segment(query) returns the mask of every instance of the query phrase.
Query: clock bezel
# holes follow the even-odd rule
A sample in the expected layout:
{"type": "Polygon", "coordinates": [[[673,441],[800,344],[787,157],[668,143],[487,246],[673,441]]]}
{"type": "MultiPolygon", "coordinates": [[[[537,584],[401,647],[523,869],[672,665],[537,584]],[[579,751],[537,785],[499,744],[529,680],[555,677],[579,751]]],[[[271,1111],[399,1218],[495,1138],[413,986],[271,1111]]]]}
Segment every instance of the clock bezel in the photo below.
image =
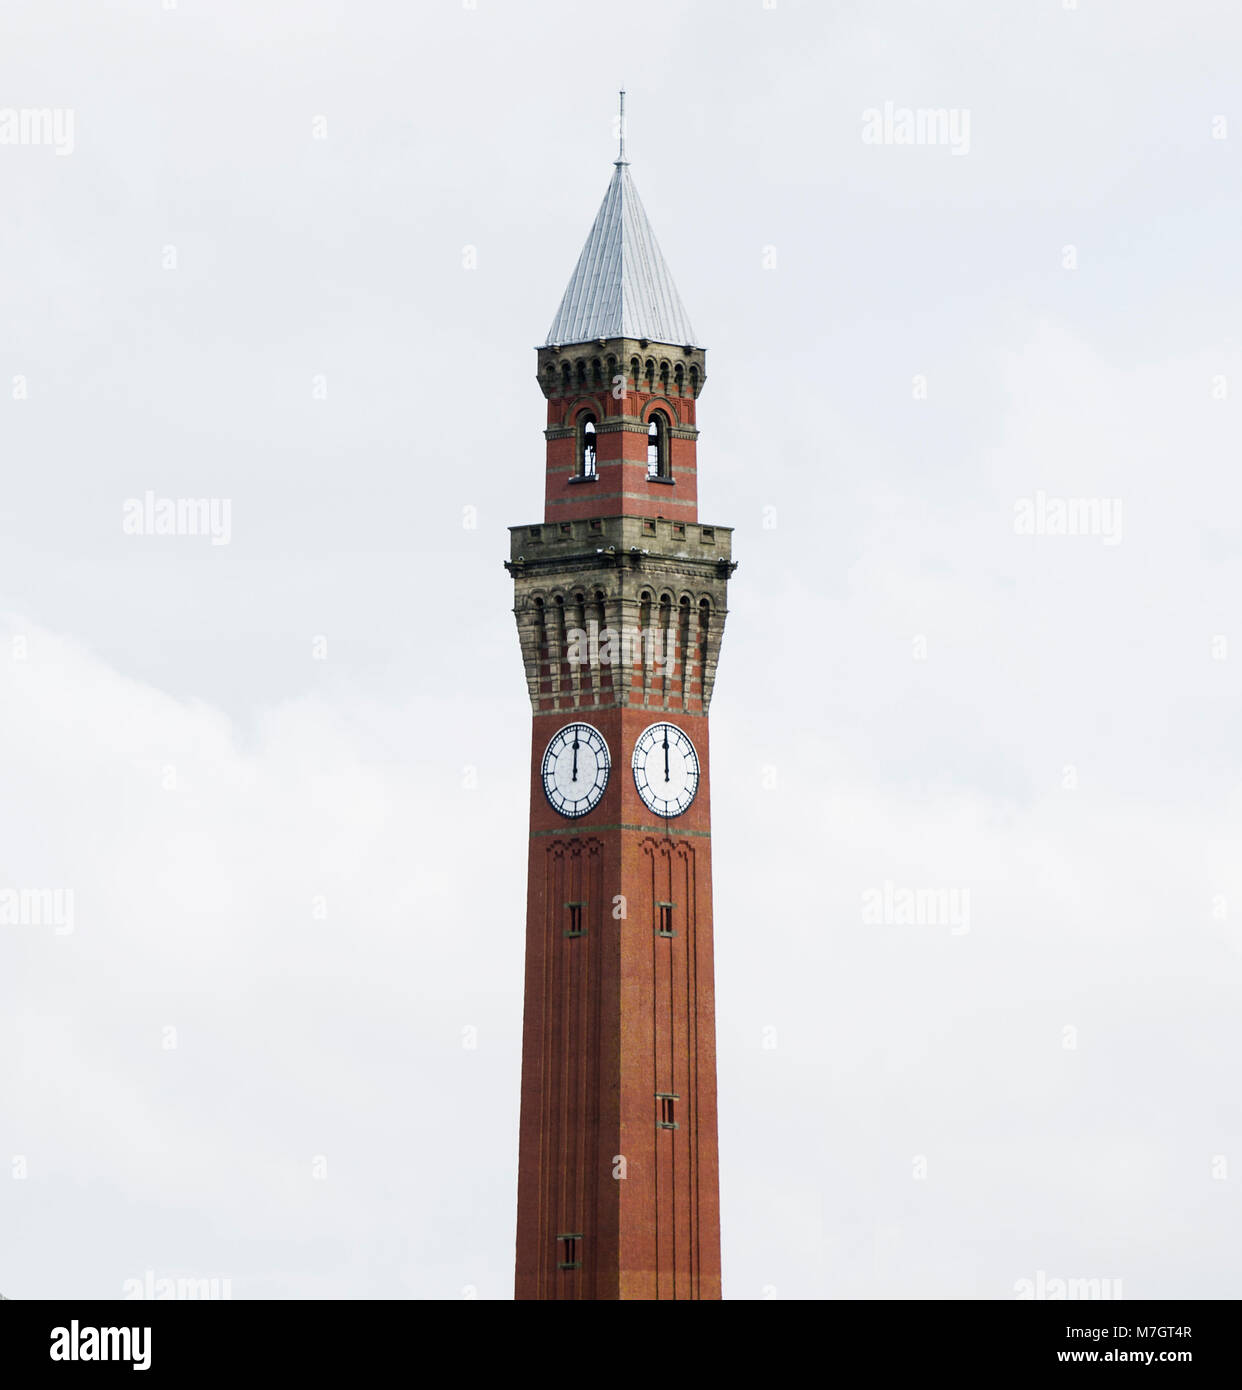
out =
{"type": "Polygon", "coordinates": [[[574,720],[555,731],[548,741],[540,765],[540,779],[546,802],[558,815],[571,820],[579,820],[598,807],[607,789],[612,769],[611,753],[606,738],[600,729],[582,720],[574,720]],[[583,729],[598,738],[602,754],[603,782],[597,778],[591,790],[598,793],[580,810],[571,810],[554,802],[549,787],[549,759],[552,755],[553,746],[560,737],[572,729],[583,729]]]}
{"type": "MultiPolygon", "coordinates": [[[[697,748],[688,731],[669,719],[656,721],[644,728],[636,739],[631,759],[631,769],[636,790],[644,806],[653,814],[665,820],[671,820],[679,817],[688,811],[697,797],[702,778],[702,767],[697,748]],[[675,731],[686,744],[693,763],[693,787],[685,804],[674,810],[662,810],[651,804],[644,792],[644,785],[639,782],[638,760],[643,741],[652,732],[666,727],[675,731]]],[[[650,788],[650,782],[645,785],[650,788]]]]}

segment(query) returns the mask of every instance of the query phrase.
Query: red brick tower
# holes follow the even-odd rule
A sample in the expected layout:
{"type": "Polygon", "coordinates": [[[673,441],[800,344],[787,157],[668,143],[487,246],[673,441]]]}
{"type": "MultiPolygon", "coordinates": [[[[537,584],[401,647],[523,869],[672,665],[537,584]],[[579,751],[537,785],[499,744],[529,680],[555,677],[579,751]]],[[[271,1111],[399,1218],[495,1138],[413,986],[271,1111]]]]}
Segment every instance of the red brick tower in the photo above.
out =
{"type": "Polygon", "coordinates": [[[715,1299],[721,1296],[714,1010],[708,713],[732,569],[730,528],[698,523],[695,409],[706,363],[630,178],[623,144],[607,193],[538,360],[538,380],[548,403],[545,513],[541,523],[512,528],[510,570],[533,719],[516,1274],[517,1299],[715,1299]]]}

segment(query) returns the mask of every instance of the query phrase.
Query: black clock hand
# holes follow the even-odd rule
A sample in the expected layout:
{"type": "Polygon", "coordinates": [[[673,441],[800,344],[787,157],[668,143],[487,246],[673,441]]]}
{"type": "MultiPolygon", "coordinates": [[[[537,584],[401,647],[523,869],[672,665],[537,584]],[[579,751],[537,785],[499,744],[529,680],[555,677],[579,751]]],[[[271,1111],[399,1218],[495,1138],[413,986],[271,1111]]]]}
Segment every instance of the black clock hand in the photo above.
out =
{"type": "Polygon", "coordinates": [[[573,761],[572,776],[571,780],[576,782],[577,778],[578,753],[579,743],[576,733],[572,746],[573,752],[573,761]]]}
{"type": "Polygon", "coordinates": [[[667,728],[664,733],[663,747],[664,753],[664,759],[665,781],[670,781],[669,762],[669,742],[667,728]]]}

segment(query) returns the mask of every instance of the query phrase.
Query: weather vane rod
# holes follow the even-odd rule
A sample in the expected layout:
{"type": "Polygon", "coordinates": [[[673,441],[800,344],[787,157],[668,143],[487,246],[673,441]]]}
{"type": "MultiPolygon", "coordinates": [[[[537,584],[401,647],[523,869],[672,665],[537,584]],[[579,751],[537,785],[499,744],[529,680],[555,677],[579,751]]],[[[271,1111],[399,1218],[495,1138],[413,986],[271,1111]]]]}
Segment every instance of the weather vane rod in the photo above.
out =
{"type": "Polygon", "coordinates": [[[621,89],[619,94],[620,100],[620,110],[618,127],[619,135],[619,156],[616,164],[627,164],[625,145],[625,90],[621,89]]]}

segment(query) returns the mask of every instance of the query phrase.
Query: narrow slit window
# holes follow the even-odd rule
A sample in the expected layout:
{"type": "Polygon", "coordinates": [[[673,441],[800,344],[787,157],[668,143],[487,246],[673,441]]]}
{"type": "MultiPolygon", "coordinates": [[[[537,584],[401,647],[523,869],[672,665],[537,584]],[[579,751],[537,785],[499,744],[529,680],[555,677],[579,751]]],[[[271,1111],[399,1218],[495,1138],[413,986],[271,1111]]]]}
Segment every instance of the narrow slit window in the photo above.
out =
{"type": "Polygon", "coordinates": [[[581,1264],[580,1251],[581,1233],[575,1234],[564,1234],[557,1237],[559,1248],[560,1258],[558,1262],[558,1268],[562,1270],[579,1269],[581,1264]]]}
{"type": "Polygon", "coordinates": [[[595,477],[597,465],[596,444],[596,420],[594,415],[587,414],[583,420],[580,441],[579,475],[583,477],[595,477]]]}
{"type": "Polygon", "coordinates": [[[567,911],[567,926],[564,934],[568,937],[578,937],[585,934],[585,929],[583,925],[583,910],[586,904],[582,902],[567,902],[565,906],[567,911]]]}
{"type": "Polygon", "coordinates": [[[676,1094],[668,1093],[657,1093],[658,1111],[657,1128],[674,1129],[679,1128],[676,1119],[676,1103],[679,1098],[676,1094]]]}
{"type": "Polygon", "coordinates": [[[673,924],[673,915],[675,904],[668,902],[657,903],[657,935],[671,937],[675,934],[673,924]]]}
{"type": "Polygon", "coordinates": [[[668,452],[667,422],[662,414],[656,413],[650,417],[648,432],[647,475],[648,479],[668,479],[670,475],[668,452]]]}

